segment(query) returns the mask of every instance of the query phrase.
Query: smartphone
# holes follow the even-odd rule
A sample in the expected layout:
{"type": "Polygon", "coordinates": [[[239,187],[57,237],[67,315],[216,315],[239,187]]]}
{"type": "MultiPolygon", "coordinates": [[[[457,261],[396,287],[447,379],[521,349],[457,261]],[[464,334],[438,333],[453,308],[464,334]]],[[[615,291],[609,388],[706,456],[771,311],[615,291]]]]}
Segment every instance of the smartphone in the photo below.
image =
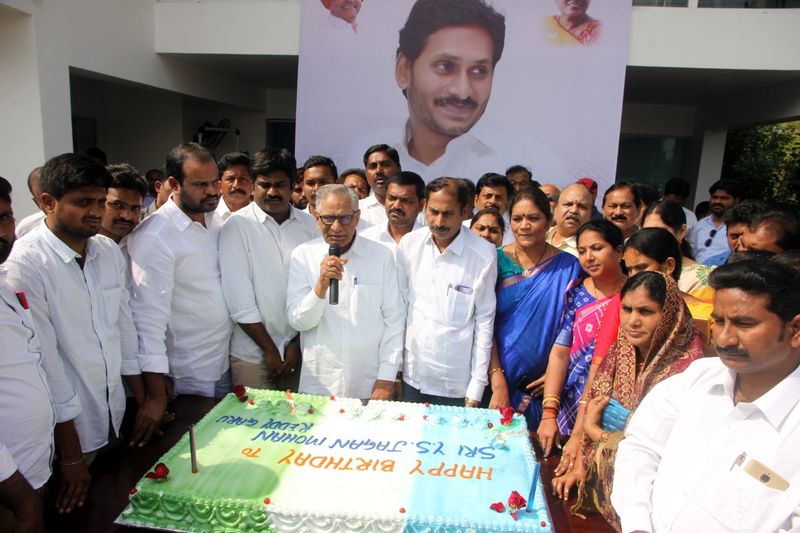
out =
{"type": "Polygon", "coordinates": [[[615,399],[611,398],[602,415],[601,424],[604,431],[614,432],[623,431],[631,412],[615,399]]]}
{"type": "Polygon", "coordinates": [[[528,385],[535,380],[528,375],[524,374],[517,382],[515,386],[517,390],[526,394],[530,394],[530,391],[527,389],[528,385]]]}

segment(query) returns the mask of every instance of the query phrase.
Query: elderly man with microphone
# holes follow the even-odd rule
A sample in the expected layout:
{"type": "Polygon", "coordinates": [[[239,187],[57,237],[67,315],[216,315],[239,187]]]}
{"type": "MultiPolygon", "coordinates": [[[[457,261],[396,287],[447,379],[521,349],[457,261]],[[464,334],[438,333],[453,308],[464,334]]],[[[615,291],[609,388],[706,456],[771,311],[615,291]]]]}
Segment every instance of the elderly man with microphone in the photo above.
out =
{"type": "Polygon", "coordinates": [[[405,307],[400,291],[393,255],[385,246],[357,236],[356,229],[359,220],[358,197],[354,191],[342,185],[326,185],[316,192],[316,219],[322,236],[297,247],[291,255],[287,299],[287,313],[291,326],[301,333],[301,346],[303,354],[299,391],[305,393],[343,396],[356,398],[388,400],[392,399],[396,375],[402,361],[403,339],[406,316],[405,307]]]}

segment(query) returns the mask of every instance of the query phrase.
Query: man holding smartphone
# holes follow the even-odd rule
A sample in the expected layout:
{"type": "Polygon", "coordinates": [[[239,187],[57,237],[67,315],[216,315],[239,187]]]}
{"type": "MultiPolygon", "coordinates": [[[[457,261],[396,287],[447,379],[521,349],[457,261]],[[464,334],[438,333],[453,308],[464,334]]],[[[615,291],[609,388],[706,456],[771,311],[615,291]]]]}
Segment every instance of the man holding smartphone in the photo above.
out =
{"type": "Polygon", "coordinates": [[[617,453],[611,501],[621,520],[622,531],[789,531],[800,522],[800,397],[800,272],[777,261],[747,260],[719,267],[710,277],[710,284],[716,291],[714,317],[718,358],[704,358],[693,363],[685,372],[668,379],[653,388],[632,416],[617,453]]]}

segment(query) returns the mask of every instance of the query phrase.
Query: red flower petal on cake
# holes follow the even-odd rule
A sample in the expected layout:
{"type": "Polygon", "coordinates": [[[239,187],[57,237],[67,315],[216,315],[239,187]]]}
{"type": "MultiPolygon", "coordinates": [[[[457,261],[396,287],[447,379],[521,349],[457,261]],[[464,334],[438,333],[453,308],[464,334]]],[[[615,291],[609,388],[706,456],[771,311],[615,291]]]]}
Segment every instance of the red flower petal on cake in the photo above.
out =
{"type": "Polygon", "coordinates": [[[512,491],[508,499],[508,505],[513,508],[519,509],[524,507],[527,505],[527,501],[516,491],[512,491]]]}
{"type": "Polygon", "coordinates": [[[249,402],[247,402],[251,405],[254,405],[254,401],[253,400],[249,400],[249,402]]]}
{"type": "Polygon", "coordinates": [[[263,500],[265,505],[269,505],[271,502],[270,498],[268,497],[267,497],[263,500]]]}
{"type": "Polygon", "coordinates": [[[427,415],[423,415],[423,420],[427,420],[426,421],[428,420],[428,416],[427,415]]]}
{"type": "Polygon", "coordinates": [[[166,479],[169,474],[169,470],[167,466],[163,463],[158,463],[155,467],[153,472],[148,472],[145,477],[152,479],[166,479]]]}
{"type": "Polygon", "coordinates": [[[503,513],[505,511],[505,507],[503,503],[501,502],[497,502],[490,505],[490,509],[491,509],[499,513],[503,513]]]}
{"type": "Polygon", "coordinates": [[[401,414],[398,419],[398,420],[403,421],[405,420],[405,416],[402,414],[401,414]]]}
{"type": "Polygon", "coordinates": [[[233,389],[234,394],[238,397],[240,397],[246,394],[246,389],[244,385],[240,384],[237,384],[233,389]]]}
{"type": "Polygon", "coordinates": [[[494,427],[492,423],[490,421],[488,424],[488,428],[490,428],[490,429],[494,427]]]}
{"type": "Polygon", "coordinates": [[[247,401],[248,400],[248,396],[246,395],[242,396],[240,396],[238,397],[239,401],[243,403],[247,401]]]}
{"type": "Polygon", "coordinates": [[[314,413],[314,410],[311,406],[310,409],[309,407],[307,411],[309,415],[314,413]]]}
{"type": "Polygon", "coordinates": [[[543,526],[543,528],[547,526],[547,523],[545,521],[541,521],[540,524],[542,528],[543,526]]]}
{"type": "Polygon", "coordinates": [[[343,408],[339,410],[340,415],[341,414],[344,414],[345,412],[345,408],[344,410],[343,408]]]}
{"type": "Polygon", "coordinates": [[[335,396],[334,395],[330,395],[329,398],[330,401],[334,401],[335,400],[335,396]]]}
{"type": "Polygon", "coordinates": [[[425,402],[425,407],[428,408],[430,407],[430,402],[425,402]]]}
{"type": "Polygon", "coordinates": [[[406,511],[407,510],[403,507],[400,507],[399,512],[401,513],[405,513],[406,511]]]}
{"type": "Polygon", "coordinates": [[[515,521],[518,520],[518,514],[517,512],[513,512],[512,514],[511,512],[511,516],[515,521]]]}
{"type": "Polygon", "coordinates": [[[503,418],[512,418],[515,412],[516,412],[514,408],[510,406],[507,407],[501,410],[501,414],[503,418]]]}
{"type": "Polygon", "coordinates": [[[130,495],[133,495],[137,493],[138,491],[136,487],[132,487],[129,492],[130,495]]]}

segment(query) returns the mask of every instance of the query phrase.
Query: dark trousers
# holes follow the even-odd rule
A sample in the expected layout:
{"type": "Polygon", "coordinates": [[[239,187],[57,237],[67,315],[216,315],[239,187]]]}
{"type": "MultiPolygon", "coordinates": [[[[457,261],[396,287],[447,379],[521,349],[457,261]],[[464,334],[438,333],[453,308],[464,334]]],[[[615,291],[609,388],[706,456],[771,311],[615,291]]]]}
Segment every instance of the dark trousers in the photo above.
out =
{"type": "Polygon", "coordinates": [[[402,384],[403,394],[403,401],[414,403],[427,403],[450,406],[458,406],[463,407],[465,403],[465,398],[461,397],[456,398],[452,398],[421,393],[420,390],[408,385],[404,380],[402,384]]]}

